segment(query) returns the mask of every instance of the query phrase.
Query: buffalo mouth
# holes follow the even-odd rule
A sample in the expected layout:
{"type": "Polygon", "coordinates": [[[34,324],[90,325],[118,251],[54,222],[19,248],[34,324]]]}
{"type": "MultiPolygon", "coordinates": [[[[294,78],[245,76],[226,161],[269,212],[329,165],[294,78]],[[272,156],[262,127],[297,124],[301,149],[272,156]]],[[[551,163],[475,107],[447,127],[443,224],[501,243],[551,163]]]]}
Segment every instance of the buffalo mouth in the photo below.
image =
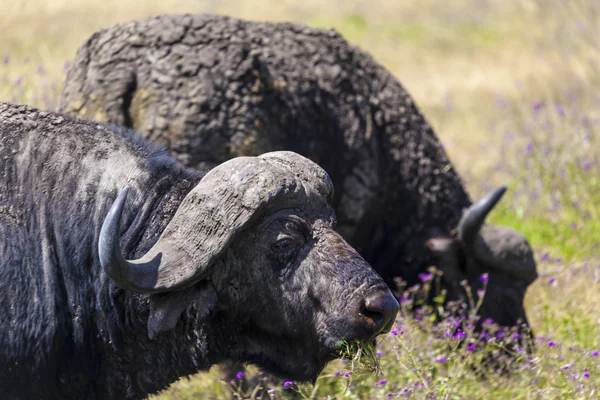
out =
{"type": "Polygon", "coordinates": [[[266,344],[264,340],[265,335],[259,335],[262,339],[254,338],[261,341],[260,351],[245,354],[243,361],[256,365],[263,371],[280,378],[297,382],[307,382],[314,383],[328,363],[340,358],[351,359],[358,354],[375,353],[376,338],[363,338],[352,335],[343,335],[321,332],[321,335],[309,337],[304,336],[271,338],[266,344]]]}
{"type": "MultiPolygon", "coordinates": [[[[283,361],[275,359],[269,361],[263,360],[259,363],[255,362],[256,364],[261,365],[262,370],[278,377],[295,381],[300,383],[304,382],[315,383],[321,373],[328,363],[338,359],[352,359],[358,356],[362,362],[358,365],[363,365],[372,368],[370,359],[359,354],[375,354],[376,341],[374,339],[367,341],[355,341],[339,340],[336,346],[330,347],[323,347],[307,359],[296,360],[291,367],[288,361],[283,361]]],[[[288,356],[288,360],[293,357],[288,356]]],[[[372,363],[376,363],[375,359],[372,363]]]]}
{"type": "Polygon", "coordinates": [[[283,354],[277,357],[266,357],[262,354],[250,355],[245,361],[259,366],[261,370],[265,372],[285,380],[291,380],[300,383],[308,382],[313,384],[329,362],[339,357],[333,351],[332,350],[321,351],[309,356],[306,352],[300,357],[298,353],[292,354],[283,354]]]}

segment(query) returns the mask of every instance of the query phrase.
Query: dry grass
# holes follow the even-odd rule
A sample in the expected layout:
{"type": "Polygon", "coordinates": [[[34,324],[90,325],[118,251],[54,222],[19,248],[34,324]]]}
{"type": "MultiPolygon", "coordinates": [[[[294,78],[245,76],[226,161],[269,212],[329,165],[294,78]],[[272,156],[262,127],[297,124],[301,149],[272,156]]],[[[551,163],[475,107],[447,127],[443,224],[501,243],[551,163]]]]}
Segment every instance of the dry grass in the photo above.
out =
{"type": "MultiPolygon", "coordinates": [[[[494,215],[495,221],[509,224],[526,233],[539,252],[541,277],[530,289],[526,301],[532,327],[547,340],[541,345],[540,358],[519,376],[482,382],[462,369],[449,392],[449,383],[434,379],[439,398],[596,398],[600,377],[585,378],[583,368],[573,377],[559,367],[577,362],[590,370],[596,366],[582,361],[598,346],[600,297],[598,264],[600,177],[598,90],[600,86],[598,39],[600,5],[592,0],[575,0],[567,2],[536,0],[457,0],[449,3],[436,0],[405,1],[389,0],[366,1],[196,0],[148,0],[141,2],[118,0],[0,1],[0,100],[21,102],[44,108],[55,108],[64,75],[65,61],[72,59],[78,46],[95,30],[126,20],[163,13],[208,12],[262,20],[286,20],[339,29],[349,40],[367,50],[397,76],[414,97],[435,128],[474,197],[480,195],[497,183],[509,183],[513,194],[494,215]],[[547,347],[548,336],[562,345],[547,347]],[[577,353],[569,348],[585,349],[577,353]]],[[[406,341],[388,345],[382,364],[388,374],[395,373],[395,397],[403,386],[420,380],[411,370],[398,367],[419,357],[428,374],[441,368],[431,355],[439,351],[428,335],[412,332],[411,340],[432,350],[406,349],[406,341]]],[[[163,398],[221,397],[225,396],[223,386],[216,381],[217,371],[174,386],[163,398]]],[[[337,393],[337,397],[355,398],[347,379],[333,377],[334,367],[320,382],[319,396],[337,393]]],[[[370,377],[363,380],[373,388],[366,396],[376,398],[384,396],[392,383],[377,386],[370,377]]],[[[453,368],[463,365],[453,361],[453,368]]]]}

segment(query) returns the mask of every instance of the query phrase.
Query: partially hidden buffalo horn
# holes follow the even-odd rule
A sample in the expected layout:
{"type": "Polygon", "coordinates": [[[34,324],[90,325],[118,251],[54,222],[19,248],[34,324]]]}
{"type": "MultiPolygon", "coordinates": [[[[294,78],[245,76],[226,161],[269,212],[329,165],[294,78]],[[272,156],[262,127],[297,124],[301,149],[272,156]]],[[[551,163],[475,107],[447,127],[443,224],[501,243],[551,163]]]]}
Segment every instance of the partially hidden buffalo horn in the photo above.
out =
{"type": "Polygon", "coordinates": [[[529,284],[537,278],[536,266],[532,251],[526,239],[519,233],[509,228],[489,225],[484,226],[485,218],[500,200],[506,191],[506,186],[501,186],[470,206],[463,215],[458,225],[458,238],[467,254],[491,270],[499,271],[529,284]]]}
{"type": "Polygon", "coordinates": [[[315,163],[293,152],[280,151],[263,154],[257,157],[240,157],[232,159],[210,170],[182,201],[175,214],[154,246],[138,260],[125,260],[122,255],[119,241],[120,221],[128,190],[124,188],[118,195],[106,217],[101,230],[98,246],[100,262],[107,275],[120,287],[141,293],[159,293],[187,287],[199,281],[205,276],[210,265],[225,252],[236,234],[265,212],[285,208],[297,208],[309,213],[322,213],[324,207],[332,200],[333,186],[327,173],[315,163]]]}
{"type": "Polygon", "coordinates": [[[458,238],[469,250],[473,248],[476,240],[488,214],[493,209],[503,196],[507,188],[505,186],[501,186],[470,206],[463,215],[458,225],[458,238]]]}
{"type": "Polygon", "coordinates": [[[104,270],[111,279],[119,286],[123,288],[142,293],[151,293],[156,283],[160,264],[161,254],[157,254],[153,259],[147,262],[139,261],[135,260],[131,261],[126,260],[122,257],[119,241],[120,221],[125,202],[130,188],[126,187],[121,190],[109,211],[101,228],[99,240],[99,254],[100,262],[104,270]]]}

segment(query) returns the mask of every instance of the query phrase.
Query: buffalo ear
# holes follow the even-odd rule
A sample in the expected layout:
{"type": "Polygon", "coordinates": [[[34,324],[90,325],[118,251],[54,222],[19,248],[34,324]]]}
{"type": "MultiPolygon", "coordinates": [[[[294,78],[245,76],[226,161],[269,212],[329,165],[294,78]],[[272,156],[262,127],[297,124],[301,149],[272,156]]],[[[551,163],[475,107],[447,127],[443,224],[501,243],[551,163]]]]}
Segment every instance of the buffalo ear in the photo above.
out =
{"type": "Polygon", "coordinates": [[[198,315],[199,319],[205,317],[216,308],[217,296],[215,291],[211,285],[207,284],[199,287],[196,285],[181,291],[177,291],[151,295],[149,299],[150,307],[150,311],[148,321],[148,335],[151,340],[158,335],[175,329],[177,323],[182,313],[194,303],[199,310],[198,315]]]}
{"type": "Polygon", "coordinates": [[[429,249],[438,259],[437,268],[443,272],[445,278],[451,282],[465,280],[465,273],[461,267],[461,254],[462,250],[459,242],[454,238],[443,236],[430,238],[426,241],[426,245],[429,249]]]}

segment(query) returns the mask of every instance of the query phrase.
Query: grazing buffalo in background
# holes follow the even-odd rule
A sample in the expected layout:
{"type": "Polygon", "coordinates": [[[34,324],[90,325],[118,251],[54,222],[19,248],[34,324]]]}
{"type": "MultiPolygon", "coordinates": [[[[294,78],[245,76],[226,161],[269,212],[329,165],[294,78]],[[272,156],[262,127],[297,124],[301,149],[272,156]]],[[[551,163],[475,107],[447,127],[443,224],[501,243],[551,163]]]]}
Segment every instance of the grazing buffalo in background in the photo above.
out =
{"type": "Polygon", "coordinates": [[[411,286],[420,282],[418,276],[434,265],[444,272],[442,287],[448,290],[447,300],[465,299],[465,290],[458,282],[467,280],[473,294],[481,288],[480,275],[488,273],[487,293],[479,314],[506,326],[527,322],[523,304],[526,288],[538,277],[533,252],[524,236],[509,228],[484,224],[484,219],[503,194],[503,187],[473,205],[436,135],[405,90],[394,77],[367,54],[344,40],[338,33],[287,23],[263,23],[209,15],[167,15],[125,23],[94,33],[80,48],[65,83],[60,104],[61,111],[131,127],[156,143],[166,146],[183,165],[203,170],[233,157],[283,149],[297,152],[320,164],[329,173],[336,188],[333,204],[339,220],[337,231],[392,285],[398,276],[411,286]]]}
{"type": "Polygon", "coordinates": [[[333,187],[327,173],[308,159],[291,152],[274,152],[255,157],[238,157],[217,166],[206,174],[181,168],[170,156],[127,131],[59,114],[43,112],[24,106],[0,103],[0,346],[0,384],[3,399],[108,399],[137,399],[160,390],[177,379],[225,360],[254,363],[267,370],[299,381],[315,379],[327,362],[337,357],[341,341],[370,341],[393,325],[399,305],[382,279],[334,230],[333,187]]]}

